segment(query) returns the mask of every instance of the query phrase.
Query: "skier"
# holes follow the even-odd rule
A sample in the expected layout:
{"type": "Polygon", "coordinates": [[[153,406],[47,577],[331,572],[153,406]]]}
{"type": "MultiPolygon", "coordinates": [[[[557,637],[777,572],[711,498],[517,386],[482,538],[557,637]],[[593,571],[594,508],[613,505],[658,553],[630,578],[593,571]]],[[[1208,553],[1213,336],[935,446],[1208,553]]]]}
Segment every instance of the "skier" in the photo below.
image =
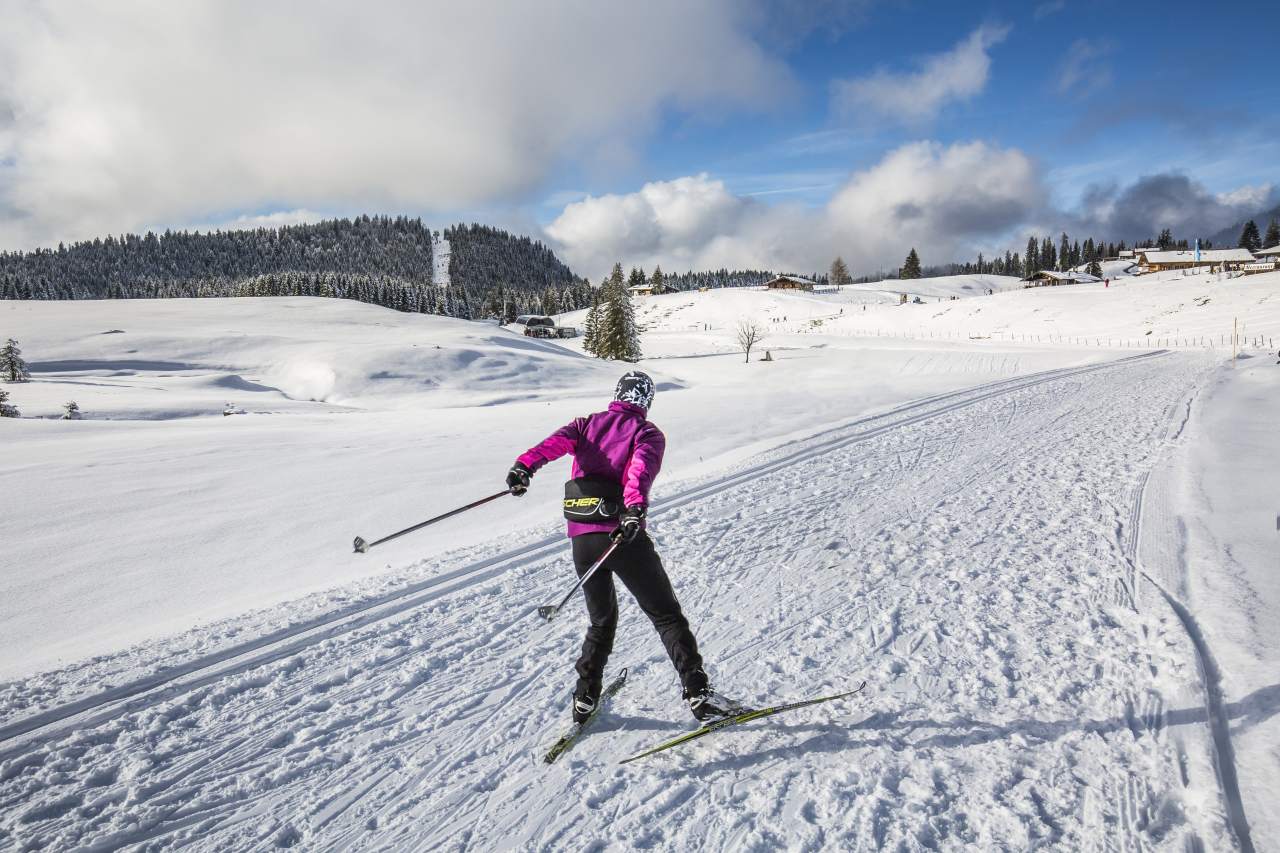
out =
{"type": "Polygon", "coordinates": [[[658,473],[665,448],[665,435],[646,418],[656,391],[652,378],[641,371],[629,371],[619,381],[607,410],[573,420],[518,457],[505,479],[512,495],[525,495],[532,475],[544,465],[566,454],[574,455],[573,478],[565,484],[565,511],[576,570],[580,578],[605,552],[613,541],[620,546],[582,587],[590,620],[576,667],[578,677],[572,703],[573,722],[582,723],[593,713],[602,689],[604,669],[613,646],[618,618],[614,574],[622,581],[653,624],[681,680],[684,698],[696,719],[703,721],[736,713],[741,707],[711,690],[694,637],[645,525],[650,487],[658,473]]]}

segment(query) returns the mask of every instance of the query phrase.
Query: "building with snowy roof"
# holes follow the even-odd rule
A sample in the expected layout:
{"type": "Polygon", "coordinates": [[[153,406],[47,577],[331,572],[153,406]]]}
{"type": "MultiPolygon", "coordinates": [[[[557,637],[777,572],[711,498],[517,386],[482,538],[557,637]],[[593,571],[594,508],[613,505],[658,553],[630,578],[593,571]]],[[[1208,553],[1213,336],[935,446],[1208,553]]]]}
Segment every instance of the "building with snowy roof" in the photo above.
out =
{"type": "Polygon", "coordinates": [[[1256,260],[1251,250],[1240,248],[1234,249],[1208,249],[1197,252],[1193,250],[1173,250],[1143,249],[1138,251],[1139,263],[1145,272],[1157,272],[1169,270],[1192,269],[1201,267],[1229,269],[1237,269],[1256,260]]]}
{"type": "Polygon", "coordinates": [[[1061,272],[1052,270],[1041,270],[1023,279],[1027,287],[1067,285],[1081,283],[1100,283],[1102,279],[1084,272],[1072,271],[1061,272]]]}
{"type": "Polygon", "coordinates": [[[765,283],[765,288],[772,290],[792,290],[813,291],[815,284],[812,280],[803,277],[792,275],[780,275],[765,283]]]}
{"type": "Polygon", "coordinates": [[[634,296],[645,296],[663,294],[676,292],[674,288],[661,283],[646,282],[628,287],[629,293],[634,296]]]}

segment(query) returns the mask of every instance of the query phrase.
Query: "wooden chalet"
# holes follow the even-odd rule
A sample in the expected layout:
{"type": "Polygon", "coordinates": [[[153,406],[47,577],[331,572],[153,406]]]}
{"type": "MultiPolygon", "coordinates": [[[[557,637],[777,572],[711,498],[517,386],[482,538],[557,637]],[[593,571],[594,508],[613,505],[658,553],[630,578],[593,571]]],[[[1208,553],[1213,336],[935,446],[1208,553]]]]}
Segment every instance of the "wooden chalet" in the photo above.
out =
{"type": "Polygon", "coordinates": [[[1149,248],[1137,250],[1139,263],[1145,272],[1202,268],[1238,269],[1255,261],[1253,253],[1244,248],[1224,249],[1201,249],[1198,254],[1193,250],[1162,250],[1149,248]]]}
{"type": "Polygon", "coordinates": [[[1087,283],[1099,283],[1103,280],[1087,273],[1072,271],[1062,272],[1051,270],[1042,270],[1021,280],[1026,282],[1025,287],[1054,286],[1087,283]]]}
{"type": "Polygon", "coordinates": [[[813,291],[815,286],[814,282],[806,278],[792,275],[780,275],[765,283],[765,287],[770,290],[790,290],[813,291]]]}

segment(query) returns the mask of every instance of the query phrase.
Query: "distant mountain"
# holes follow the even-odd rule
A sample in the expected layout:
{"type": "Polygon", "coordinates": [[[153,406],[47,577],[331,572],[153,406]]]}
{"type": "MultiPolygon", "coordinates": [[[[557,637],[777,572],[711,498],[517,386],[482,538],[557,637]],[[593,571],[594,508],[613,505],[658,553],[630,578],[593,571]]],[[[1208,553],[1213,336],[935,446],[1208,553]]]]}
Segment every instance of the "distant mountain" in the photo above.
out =
{"type": "Polygon", "coordinates": [[[432,245],[435,234],[418,219],[362,216],[304,225],[206,233],[170,232],[115,236],[30,252],[0,252],[0,298],[61,299],[142,298],[264,295],[308,295],[350,298],[401,310],[469,318],[534,311],[552,312],[587,307],[591,289],[541,243],[482,225],[457,225],[443,232],[451,242],[450,285],[439,288],[433,280],[432,245]]]}
{"type": "Polygon", "coordinates": [[[1260,212],[1223,229],[1209,237],[1213,246],[1217,248],[1230,248],[1236,246],[1246,222],[1251,220],[1256,223],[1261,233],[1265,233],[1269,222],[1273,219],[1280,221],[1280,203],[1274,207],[1260,212]]]}

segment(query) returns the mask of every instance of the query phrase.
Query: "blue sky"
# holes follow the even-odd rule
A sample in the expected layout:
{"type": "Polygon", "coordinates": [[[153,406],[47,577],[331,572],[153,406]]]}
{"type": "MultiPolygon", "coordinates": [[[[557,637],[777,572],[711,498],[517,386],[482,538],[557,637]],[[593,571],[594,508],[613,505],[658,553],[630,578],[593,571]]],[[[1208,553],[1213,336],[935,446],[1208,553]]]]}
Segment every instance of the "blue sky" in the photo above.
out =
{"type": "Polygon", "coordinates": [[[1280,112],[1274,105],[1277,4],[1104,3],[1086,0],[980,4],[861,0],[596,0],[492,0],[483,4],[378,0],[358,10],[340,3],[312,3],[302,17],[293,3],[129,0],[97,6],[35,1],[9,6],[0,36],[0,250],[149,229],[276,224],[369,212],[418,215],[437,228],[462,219],[492,222],[544,239],[582,272],[594,275],[614,261],[693,269],[717,266],[818,270],[840,253],[858,270],[894,267],[911,246],[935,263],[1024,245],[1028,233],[1057,232],[1130,240],[1168,227],[1186,238],[1211,233],[1277,201],[1280,112]]]}
{"type": "Polygon", "coordinates": [[[666,116],[637,170],[608,179],[569,172],[564,179],[595,191],[626,192],[639,180],[656,180],[707,171],[722,178],[736,192],[786,194],[812,201],[825,200],[849,171],[869,166],[895,145],[922,137],[947,143],[981,138],[1027,151],[1043,165],[1059,203],[1077,204],[1084,183],[1113,180],[1126,183],[1143,174],[1182,170],[1219,192],[1273,179],[1280,160],[1280,112],[1273,104],[1280,78],[1276,54],[1253,34],[1280,32],[1280,4],[1117,3],[1066,1],[1035,4],[892,3],[866,11],[865,17],[835,33],[820,28],[782,53],[800,84],[785,103],[765,112],[704,119],[678,111],[666,116]],[[943,54],[983,25],[1008,27],[1007,37],[989,49],[990,77],[979,93],[943,104],[935,117],[902,124],[864,115],[832,115],[832,81],[863,76],[877,69],[906,75],[931,55],[943,54]]]}

